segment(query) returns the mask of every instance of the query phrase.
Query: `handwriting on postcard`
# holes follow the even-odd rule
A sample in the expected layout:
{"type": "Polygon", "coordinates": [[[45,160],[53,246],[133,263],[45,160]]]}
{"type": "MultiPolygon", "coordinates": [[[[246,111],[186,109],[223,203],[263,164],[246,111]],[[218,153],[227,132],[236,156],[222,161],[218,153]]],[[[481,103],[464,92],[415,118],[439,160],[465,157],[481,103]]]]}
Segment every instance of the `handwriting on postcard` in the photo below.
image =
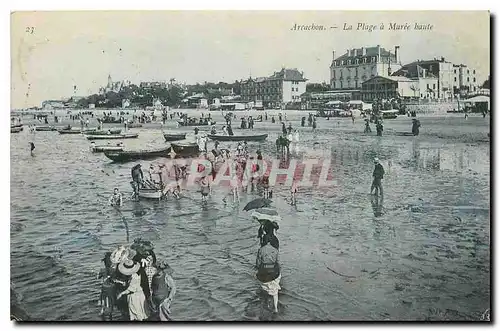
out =
{"type": "Polygon", "coordinates": [[[391,22],[387,23],[372,24],[368,23],[344,23],[340,25],[333,24],[329,26],[312,23],[313,24],[299,24],[295,23],[291,28],[292,31],[336,31],[334,30],[343,31],[359,31],[364,32],[387,31],[429,31],[433,30],[434,26],[428,23],[421,23],[417,22],[411,23],[401,22],[403,23],[391,22]]]}

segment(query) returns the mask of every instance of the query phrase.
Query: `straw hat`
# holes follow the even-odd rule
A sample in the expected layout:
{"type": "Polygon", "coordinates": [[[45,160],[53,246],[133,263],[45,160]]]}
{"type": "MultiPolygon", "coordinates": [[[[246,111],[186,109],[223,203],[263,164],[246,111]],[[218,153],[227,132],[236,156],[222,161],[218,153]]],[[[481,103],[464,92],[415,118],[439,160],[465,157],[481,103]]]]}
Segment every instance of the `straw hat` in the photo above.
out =
{"type": "Polygon", "coordinates": [[[118,269],[120,273],[127,276],[132,274],[137,273],[140,267],[139,263],[133,261],[129,259],[126,259],[125,261],[119,264],[118,269]]]}

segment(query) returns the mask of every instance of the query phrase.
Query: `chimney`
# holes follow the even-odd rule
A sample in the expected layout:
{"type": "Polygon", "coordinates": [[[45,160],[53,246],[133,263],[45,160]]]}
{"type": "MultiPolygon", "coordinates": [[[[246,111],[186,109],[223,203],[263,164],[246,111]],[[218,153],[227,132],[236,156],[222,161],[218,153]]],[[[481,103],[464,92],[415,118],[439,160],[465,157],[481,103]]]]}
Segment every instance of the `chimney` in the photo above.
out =
{"type": "Polygon", "coordinates": [[[399,50],[400,46],[395,46],[395,53],[396,63],[400,63],[399,54],[399,50]]]}
{"type": "Polygon", "coordinates": [[[335,59],[335,51],[332,51],[332,55],[334,61],[335,59]]]}

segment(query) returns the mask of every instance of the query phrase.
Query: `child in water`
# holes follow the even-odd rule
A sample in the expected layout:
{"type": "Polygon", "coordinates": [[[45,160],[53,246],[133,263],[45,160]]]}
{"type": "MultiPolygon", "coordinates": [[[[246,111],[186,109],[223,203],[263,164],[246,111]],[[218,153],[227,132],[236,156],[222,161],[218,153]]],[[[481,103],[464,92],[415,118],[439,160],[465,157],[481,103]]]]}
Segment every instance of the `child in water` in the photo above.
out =
{"type": "Polygon", "coordinates": [[[123,202],[123,198],[121,193],[120,193],[118,188],[114,188],[114,192],[112,196],[110,197],[109,202],[111,206],[118,207],[122,206],[123,202]]]}
{"type": "Polygon", "coordinates": [[[210,187],[208,178],[206,176],[202,178],[200,182],[201,188],[202,202],[206,202],[207,200],[207,198],[210,192],[210,187]]]}

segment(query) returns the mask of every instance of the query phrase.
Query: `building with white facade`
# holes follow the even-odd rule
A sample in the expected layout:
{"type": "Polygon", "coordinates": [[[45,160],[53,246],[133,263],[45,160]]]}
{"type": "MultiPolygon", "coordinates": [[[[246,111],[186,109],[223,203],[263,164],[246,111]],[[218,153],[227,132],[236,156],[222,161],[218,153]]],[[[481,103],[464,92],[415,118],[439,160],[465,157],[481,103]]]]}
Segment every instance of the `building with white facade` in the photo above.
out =
{"type": "Polygon", "coordinates": [[[333,60],[330,69],[330,85],[333,90],[340,90],[353,89],[357,90],[361,89],[363,82],[376,76],[387,77],[401,68],[399,53],[399,46],[394,47],[394,54],[379,45],[372,47],[363,47],[356,49],[349,49],[339,57],[335,57],[337,52],[333,51],[333,60]]]}
{"type": "Polygon", "coordinates": [[[274,72],[270,77],[250,78],[241,82],[241,96],[244,101],[257,103],[262,102],[263,107],[273,107],[282,106],[288,103],[301,103],[301,95],[306,92],[306,83],[307,79],[304,78],[304,73],[297,70],[299,69],[289,69],[283,68],[280,72],[274,72]]]}
{"type": "Polygon", "coordinates": [[[362,84],[361,99],[366,102],[371,102],[375,100],[388,100],[396,98],[407,99],[425,99],[429,100],[436,99],[438,94],[438,79],[434,75],[426,76],[424,72],[423,77],[417,78],[410,78],[402,76],[394,76],[386,77],[378,76],[366,81],[362,84]]]}
{"type": "Polygon", "coordinates": [[[479,82],[477,82],[476,74],[476,70],[467,66],[468,65],[461,64],[457,65],[453,64],[453,89],[455,95],[460,93],[460,91],[473,92],[477,90],[479,86],[479,82]]]}
{"type": "Polygon", "coordinates": [[[446,61],[444,57],[439,58],[441,59],[425,60],[426,61],[421,60],[415,61],[405,65],[399,70],[392,75],[395,76],[403,76],[409,78],[416,79],[421,78],[424,72],[427,78],[432,76],[437,78],[437,95],[435,99],[448,100],[453,98],[453,72],[452,68],[453,66],[451,62],[446,61]]]}

